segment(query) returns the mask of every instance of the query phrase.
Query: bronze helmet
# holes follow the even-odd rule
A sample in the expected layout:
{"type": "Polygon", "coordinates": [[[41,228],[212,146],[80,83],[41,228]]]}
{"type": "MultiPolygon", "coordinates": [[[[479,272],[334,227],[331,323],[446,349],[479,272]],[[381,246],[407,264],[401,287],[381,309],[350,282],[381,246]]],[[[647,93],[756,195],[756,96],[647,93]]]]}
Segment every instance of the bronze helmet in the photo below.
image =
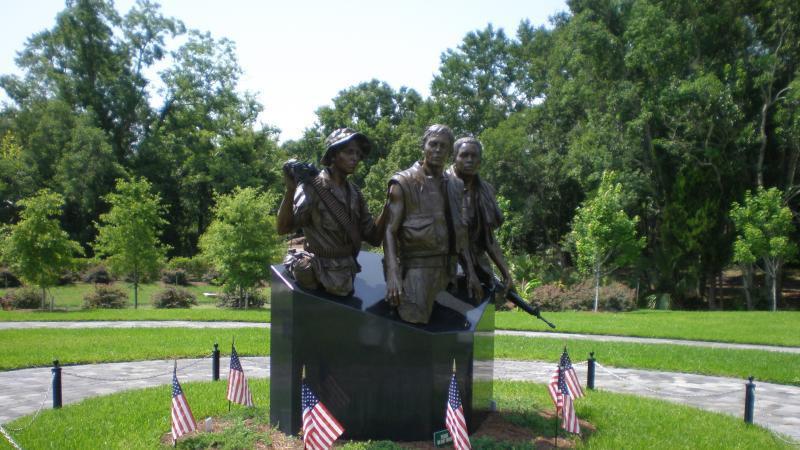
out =
{"type": "Polygon", "coordinates": [[[325,140],[325,144],[326,150],[320,161],[321,165],[328,166],[332,163],[331,159],[335,150],[343,146],[347,143],[354,139],[359,140],[363,155],[366,156],[370,152],[372,145],[368,138],[365,135],[350,128],[339,128],[330,133],[325,140]]]}

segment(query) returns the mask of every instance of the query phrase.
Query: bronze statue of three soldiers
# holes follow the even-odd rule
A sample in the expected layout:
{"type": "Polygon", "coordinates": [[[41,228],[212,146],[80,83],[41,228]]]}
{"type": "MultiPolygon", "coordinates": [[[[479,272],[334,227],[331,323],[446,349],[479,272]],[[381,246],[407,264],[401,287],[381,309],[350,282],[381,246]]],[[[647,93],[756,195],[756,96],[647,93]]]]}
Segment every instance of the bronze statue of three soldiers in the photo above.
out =
{"type": "Polygon", "coordinates": [[[363,240],[375,246],[383,241],[386,284],[386,299],[397,311],[402,320],[412,323],[428,323],[437,293],[456,285],[457,266],[461,266],[470,298],[481,300],[484,296],[484,286],[494,287],[494,276],[489,260],[493,261],[499,270],[505,290],[512,286],[510,273],[494,234],[504,219],[496,202],[493,187],[478,177],[482,153],[481,143],[472,137],[456,140],[448,126],[436,124],[429,127],[422,137],[422,158],[408,169],[398,172],[388,181],[388,200],[379,216],[374,220],[359,189],[347,179],[372,147],[367,137],[349,128],[337,129],[326,138],[326,151],[321,159],[322,171],[291,160],[284,167],[285,194],[277,216],[278,233],[284,234],[301,229],[305,238],[303,251],[291,251],[284,263],[300,287],[307,289],[321,288],[331,294],[343,296],[352,294],[354,277],[361,269],[356,259],[363,240]],[[455,150],[454,165],[445,168],[455,150]]]}

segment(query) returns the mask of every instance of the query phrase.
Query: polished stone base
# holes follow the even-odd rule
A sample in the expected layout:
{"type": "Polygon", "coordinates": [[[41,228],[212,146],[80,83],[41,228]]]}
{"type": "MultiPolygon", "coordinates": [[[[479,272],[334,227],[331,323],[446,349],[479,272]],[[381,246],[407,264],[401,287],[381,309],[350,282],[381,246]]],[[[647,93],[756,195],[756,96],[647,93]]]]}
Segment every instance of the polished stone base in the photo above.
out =
{"type": "Polygon", "coordinates": [[[443,429],[448,386],[454,360],[468,427],[473,432],[488,412],[492,397],[492,374],[494,322],[494,306],[487,300],[475,307],[446,294],[440,295],[443,305],[436,304],[430,325],[414,325],[402,322],[383,300],[385,289],[380,255],[362,252],[358,259],[364,270],[356,278],[354,295],[345,298],[335,297],[320,291],[305,291],[297,287],[281,266],[272,267],[272,296],[270,421],[286,434],[297,434],[301,427],[300,391],[302,368],[306,369],[306,381],[346,430],[343,439],[429,440],[434,432],[443,429]]]}

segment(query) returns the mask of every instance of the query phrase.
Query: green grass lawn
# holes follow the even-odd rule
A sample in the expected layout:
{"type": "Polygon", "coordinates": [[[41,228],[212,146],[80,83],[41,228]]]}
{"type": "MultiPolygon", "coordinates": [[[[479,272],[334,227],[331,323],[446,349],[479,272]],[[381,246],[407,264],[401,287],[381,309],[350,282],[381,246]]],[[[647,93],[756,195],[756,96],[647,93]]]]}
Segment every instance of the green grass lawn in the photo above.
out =
{"type": "MultiPolygon", "coordinates": [[[[792,447],[761,427],[747,425],[738,418],[646,398],[596,391],[575,402],[578,417],[591,423],[598,430],[577,443],[577,448],[596,449],[665,449],[688,448],[717,449],[788,449],[792,447]]],[[[168,448],[161,440],[169,431],[170,389],[167,385],[88,399],[59,410],[46,409],[28,430],[12,434],[24,448],[139,449],[168,448]]],[[[261,423],[265,422],[269,405],[269,380],[255,379],[249,381],[257,407],[248,411],[236,405],[230,415],[225,397],[226,384],[222,382],[184,383],[183,387],[196,419],[200,421],[209,416],[226,416],[234,422],[249,419],[261,423]]],[[[537,435],[552,436],[556,425],[553,419],[543,419],[538,411],[553,409],[543,384],[496,382],[494,395],[499,410],[505,413],[513,423],[529,428],[537,435]]],[[[178,448],[207,448],[209,442],[217,442],[216,448],[251,448],[254,440],[265,436],[240,428],[237,432],[215,438],[198,437],[180,442],[178,448]]],[[[533,449],[531,443],[500,443],[484,438],[473,442],[473,448],[511,449],[533,449]]],[[[402,448],[396,444],[385,442],[344,442],[342,449],[402,448]]],[[[10,427],[20,427],[27,424],[31,418],[22,418],[11,423],[10,427]]],[[[0,439],[0,449],[11,448],[0,439]]]]}
{"type": "Polygon", "coordinates": [[[0,370],[51,365],[53,360],[59,360],[63,365],[74,364],[198,357],[210,355],[214,343],[218,343],[223,354],[228,355],[231,342],[234,337],[239,355],[269,355],[269,330],[256,328],[234,329],[198,329],[178,328],[148,329],[144,328],[114,329],[101,328],[75,330],[55,329],[0,330],[0,340],[3,344],[3,356],[0,360],[0,370]]]}
{"type": "Polygon", "coordinates": [[[781,311],[777,312],[757,311],[734,311],[716,312],[639,310],[625,313],[562,312],[556,313],[549,312],[543,313],[544,317],[557,325],[557,329],[553,330],[534,317],[522,312],[498,312],[496,316],[496,328],[503,329],[532,331],[555,331],[565,333],[577,333],[668,338],[725,342],[791,346],[800,346],[800,311],[781,311]]]}
{"type": "MultiPolygon", "coordinates": [[[[269,356],[269,330],[253,328],[237,329],[185,329],[181,328],[123,329],[102,329],[36,329],[0,331],[0,340],[4,345],[4,356],[0,361],[0,370],[50,365],[54,359],[69,364],[198,357],[210,354],[214,342],[219,343],[224,355],[235,335],[237,350],[243,355],[269,356]]],[[[591,350],[601,364],[612,367],[624,367],[744,378],[752,374],[757,380],[786,384],[800,385],[800,359],[799,355],[751,350],[734,350],[665,345],[586,341],[570,339],[567,344],[574,361],[584,361],[591,350]]],[[[506,359],[556,361],[565,342],[557,339],[539,339],[511,336],[496,336],[495,357],[506,359]]]]}
{"type": "Polygon", "coordinates": [[[744,379],[752,375],[758,380],[800,386],[800,355],[796,354],[748,350],[716,349],[686,346],[593,341],[572,339],[564,340],[545,338],[538,339],[515,336],[495,336],[495,358],[521,360],[553,361],[554,365],[559,359],[562,349],[566,345],[573,361],[586,361],[590,352],[595,352],[595,358],[600,364],[611,367],[619,367],[731,377],[744,379]]]}

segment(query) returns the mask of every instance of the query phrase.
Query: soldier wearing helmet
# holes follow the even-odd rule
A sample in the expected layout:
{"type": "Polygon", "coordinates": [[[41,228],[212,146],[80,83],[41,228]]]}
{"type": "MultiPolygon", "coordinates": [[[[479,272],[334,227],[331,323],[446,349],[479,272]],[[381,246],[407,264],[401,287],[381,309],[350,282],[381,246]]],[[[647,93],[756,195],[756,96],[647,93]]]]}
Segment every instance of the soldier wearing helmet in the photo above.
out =
{"type": "Polygon", "coordinates": [[[301,287],[308,289],[322,288],[331,294],[345,296],[352,293],[354,276],[361,269],[356,260],[362,240],[374,245],[380,245],[384,228],[383,213],[374,221],[360,190],[346,178],[355,171],[358,164],[371,150],[371,144],[366,136],[350,128],[341,128],[332,132],[325,140],[326,150],[320,161],[324,167],[317,175],[304,180],[297,180],[291,172],[291,163],[284,166],[285,193],[277,215],[277,229],[280,234],[301,230],[305,238],[304,251],[288,255],[286,263],[287,268],[301,287]]]}

